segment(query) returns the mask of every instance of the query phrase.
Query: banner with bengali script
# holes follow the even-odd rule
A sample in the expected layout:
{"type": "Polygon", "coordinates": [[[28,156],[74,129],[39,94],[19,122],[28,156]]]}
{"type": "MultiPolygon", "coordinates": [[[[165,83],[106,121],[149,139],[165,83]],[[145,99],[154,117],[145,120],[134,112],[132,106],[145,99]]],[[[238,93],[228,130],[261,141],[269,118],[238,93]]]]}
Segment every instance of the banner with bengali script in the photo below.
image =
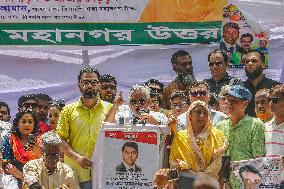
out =
{"type": "Polygon", "coordinates": [[[201,43],[215,43],[221,41],[221,22],[223,18],[222,12],[222,8],[227,4],[227,0],[202,0],[197,1],[179,0],[141,0],[137,1],[129,0],[6,0],[0,2],[0,32],[1,36],[0,45],[81,45],[85,46],[102,45],[132,45],[155,44],[178,44],[201,43]]]}
{"type": "Polygon", "coordinates": [[[280,189],[281,177],[281,171],[283,167],[282,162],[282,158],[272,158],[262,157],[264,158],[259,158],[250,160],[238,161],[233,162],[231,166],[232,167],[233,175],[240,181],[242,186],[240,187],[243,189],[280,189]]]}
{"type": "Polygon", "coordinates": [[[145,126],[139,125],[126,125],[104,124],[100,132],[93,157],[94,163],[93,172],[93,189],[152,189],[152,182],[155,172],[162,167],[164,154],[164,137],[168,129],[167,126],[160,126],[160,127],[149,125],[145,126]]]}

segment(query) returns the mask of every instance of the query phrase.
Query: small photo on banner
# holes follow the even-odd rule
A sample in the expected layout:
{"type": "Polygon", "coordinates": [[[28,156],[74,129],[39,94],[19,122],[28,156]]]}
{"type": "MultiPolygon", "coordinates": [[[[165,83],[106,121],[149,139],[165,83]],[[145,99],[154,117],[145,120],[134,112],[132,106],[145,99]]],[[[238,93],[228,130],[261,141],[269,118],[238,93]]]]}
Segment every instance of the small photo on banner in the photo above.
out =
{"type": "Polygon", "coordinates": [[[269,41],[269,37],[267,33],[263,31],[261,25],[254,20],[252,20],[256,18],[252,18],[244,12],[240,11],[237,6],[230,4],[225,6],[223,10],[223,14],[224,20],[222,26],[222,39],[220,45],[220,49],[227,51],[230,61],[229,67],[236,68],[240,68],[244,67],[245,61],[246,56],[248,52],[252,50],[256,50],[263,53],[265,57],[265,66],[268,67],[268,57],[269,41]]]}
{"type": "Polygon", "coordinates": [[[231,165],[234,177],[238,179],[241,183],[241,188],[244,189],[280,189],[281,179],[282,162],[282,158],[269,158],[263,157],[265,158],[259,158],[250,160],[236,161],[232,162],[232,165],[231,165]]]}
{"type": "Polygon", "coordinates": [[[139,130],[135,131],[111,129],[105,129],[104,132],[103,146],[102,177],[102,188],[107,189],[152,189],[152,181],[155,173],[159,168],[159,135],[157,131],[153,131],[149,130],[143,131],[139,130]]]}

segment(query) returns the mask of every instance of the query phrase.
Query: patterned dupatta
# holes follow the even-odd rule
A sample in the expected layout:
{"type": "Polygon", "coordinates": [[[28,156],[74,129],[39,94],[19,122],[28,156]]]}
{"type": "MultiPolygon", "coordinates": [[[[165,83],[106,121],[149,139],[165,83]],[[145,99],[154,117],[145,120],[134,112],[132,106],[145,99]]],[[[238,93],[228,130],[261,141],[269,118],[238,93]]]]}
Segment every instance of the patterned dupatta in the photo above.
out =
{"type": "Polygon", "coordinates": [[[10,142],[13,152],[13,154],[16,160],[24,164],[31,160],[38,158],[35,153],[34,153],[31,151],[29,151],[26,149],[25,148],[21,141],[19,137],[13,134],[11,134],[10,138],[10,142]]]}
{"type": "Polygon", "coordinates": [[[188,140],[188,144],[191,145],[193,152],[192,150],[193,155],[197,162],[196,167],[196,171],[199,172],[205,171],[206,167],[207,167],[205,161],[205,160],[197,143],[200,141],[205,140],[207,139],[210,133],[211,127],[212,129],[211,118],[211,114],[208,106],[205,102],[198,100],[199,101],[194,101],[190,106],[187,113],[187,120],[188,140]],[[193,130],[190,119],[190,115],[191,111],[198,105],[200,105],[204,107],[208,112],[208,116],[206,124],[201,133],[199,133],[195,138],[193,131],[193,130]]]}

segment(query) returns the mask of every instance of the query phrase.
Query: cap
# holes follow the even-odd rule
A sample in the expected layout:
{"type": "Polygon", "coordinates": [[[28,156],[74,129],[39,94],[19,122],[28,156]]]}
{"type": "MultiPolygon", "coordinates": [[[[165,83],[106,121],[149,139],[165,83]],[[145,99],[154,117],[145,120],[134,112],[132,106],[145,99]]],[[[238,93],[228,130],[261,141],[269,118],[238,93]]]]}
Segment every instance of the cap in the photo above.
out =
{"type": "Polygon", "coordinates": [[[233,85],[228,92],[228,94],[237,98],[249,100],[249,102],[252,98],[252,95],[250,91],[246,88],[240,85],[233,85]]]}

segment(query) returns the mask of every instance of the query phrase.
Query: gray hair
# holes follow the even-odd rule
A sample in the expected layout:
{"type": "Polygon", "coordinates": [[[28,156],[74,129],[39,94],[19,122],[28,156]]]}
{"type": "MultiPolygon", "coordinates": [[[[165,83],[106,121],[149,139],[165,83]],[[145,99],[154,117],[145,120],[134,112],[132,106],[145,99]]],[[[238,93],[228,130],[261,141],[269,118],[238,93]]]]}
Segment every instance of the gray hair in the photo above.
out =
{"type": "Polygon", "coordinates": [[[129,99],[131,99],[131,96],[136,93],[146,94],[145,95],[147,100],[151,99],[150,98],[150,88],[148,86],[142,85],[135,85],[130,89],[129,94],[129,99]]]}
{"type": "Polygon", "coordinates": [[[42,143],[43,147],[45,145],[49,145],[60,146],[61,144],[61,139],[59,135],[51,131],[49,131],[45,133],[42,136],[42,143]]]}

